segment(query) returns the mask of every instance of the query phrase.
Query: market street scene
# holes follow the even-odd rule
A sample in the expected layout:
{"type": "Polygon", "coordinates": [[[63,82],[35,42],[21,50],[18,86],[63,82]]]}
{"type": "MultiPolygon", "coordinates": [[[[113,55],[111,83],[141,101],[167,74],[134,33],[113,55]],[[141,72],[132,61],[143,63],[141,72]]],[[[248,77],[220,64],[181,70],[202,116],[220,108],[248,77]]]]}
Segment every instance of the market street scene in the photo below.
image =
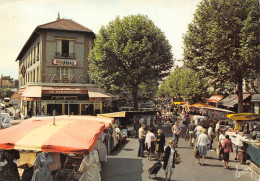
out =
{"type": "Polygon", "coordinates": [[[0,71],[0,181],[148,181],[152,180],[163,181],[260,181],[260,58],[259,54],[260,30],[260,2],[256,0],[171,0],[133,1],[127,0],[99,1],[59,0],[51,1],[11,0],[0,2],[1,21],[0,50],[2,55],[0,71]]]}

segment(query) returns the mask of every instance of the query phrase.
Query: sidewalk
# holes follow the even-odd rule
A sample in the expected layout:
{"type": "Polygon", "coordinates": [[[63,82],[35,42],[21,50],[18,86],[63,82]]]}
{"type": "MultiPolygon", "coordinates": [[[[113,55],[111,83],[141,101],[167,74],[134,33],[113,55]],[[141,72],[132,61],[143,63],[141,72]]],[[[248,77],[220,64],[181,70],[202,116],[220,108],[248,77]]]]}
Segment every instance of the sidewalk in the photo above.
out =
{"type": "MultiPolygon", "coordinates": [[[[205,160],[206,164],[205,166],[201,166],[197,163],[193,153],[193,148],[189,146],[189,142],[184,141],[185,134],[182,134],[180,138],[177,150],[180,153],[182,162],[176,166],[175,170],[172,177],[172,180],[195,181],[238,181],[251,180],[247,165],[242,165],[233,161],[232,162],[234,155],[230,155],[231,162],[230,163],[230,169],[223,169],[223,163],[217,159],[216,151],[208,151],[207,154],[208,154],[205,160]]],[[[153,178],[149,179],[147,170],[157,161],[154,160],[150,161],[145,158],[141,158],[137,157],[138,145],[138,139],[128,138],[126,143],[117,151],[112,153],[112,155],[108,156],[108,161],[102,166],[103,170],[101,173],[102,181],[142,181],[157,180],[161,181],[164,180],[164,172],[162,168],[157,174],[157,178],[153,178]]],[[[163,130],[166,136],[166,140],[171,139],[171,125],[164,127],[160,126],[163,130]]],[[[214,144],[216,149],[216,141],[214,144]]]]}

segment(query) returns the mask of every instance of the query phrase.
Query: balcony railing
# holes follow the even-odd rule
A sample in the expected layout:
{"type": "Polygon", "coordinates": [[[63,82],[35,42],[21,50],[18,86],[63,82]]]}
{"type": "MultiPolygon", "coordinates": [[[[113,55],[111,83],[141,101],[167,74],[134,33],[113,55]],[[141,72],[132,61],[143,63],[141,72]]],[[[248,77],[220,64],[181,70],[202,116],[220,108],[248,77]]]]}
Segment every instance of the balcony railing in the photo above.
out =
{"type": "Polygon", "coordinates": [[[73,53],[69,53],[55,52],[55,58],[71,58],[72,59],[77,57],[75,55],[77,54],[73,53]]]}

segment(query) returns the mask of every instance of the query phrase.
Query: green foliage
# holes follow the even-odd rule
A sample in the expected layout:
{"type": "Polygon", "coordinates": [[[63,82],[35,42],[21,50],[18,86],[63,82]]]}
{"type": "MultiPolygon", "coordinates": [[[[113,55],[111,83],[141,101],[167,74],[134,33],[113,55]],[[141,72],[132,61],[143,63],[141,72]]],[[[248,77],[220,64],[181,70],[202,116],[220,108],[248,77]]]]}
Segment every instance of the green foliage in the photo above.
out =
{"type": "Polygon", "coordinates": [[[185,48],[184,46],[185,65],[196,70],[203,72],[204,76],[214,79],[221,87],[221,83],[234,83],[236,84],[243,79],[254,77],[256,77],[260,70],[259,59],[259,18],[260,9],[258,0],[203,0],[200,4],[194,16],[193,22],[188,27],[188,31],[184,37],[185,48]]]}
{"type": "MultiPolygon", "coordinates": [[[[136,97],[141,85],[155,83],[168,75],[173,64],[173,60],[171,52],[171,47],[163,32],[157,27],[154,24],[147,16],[141,15],[131,15],[121,19],[118,17],[113,21],[112,21],[105,27],[103,26],[96,37],[94,49],[89,53],[89,72],[92,79],[101,87],[112,93],[117,93],[123,91],[129,91],[136,99],[136,97]]],[[[143,91],[148,90],[143,88],[143,91]]],[[[135,100],[137,106],[137,100],[135,100]]]]}
{"type": "Polygon", "coordinates": [[[181,97],[181,99],[187,101],[185,100],[195,99],[194,101],[199,100],[199,99],[207,94],[207,90],[208,86],[207,82],[208,81],[203,78],[196,72],[190,69],[175,69],[171,74],[158,89],[157,95],[165,97],[172,97],[177,98],[181,97]]]}

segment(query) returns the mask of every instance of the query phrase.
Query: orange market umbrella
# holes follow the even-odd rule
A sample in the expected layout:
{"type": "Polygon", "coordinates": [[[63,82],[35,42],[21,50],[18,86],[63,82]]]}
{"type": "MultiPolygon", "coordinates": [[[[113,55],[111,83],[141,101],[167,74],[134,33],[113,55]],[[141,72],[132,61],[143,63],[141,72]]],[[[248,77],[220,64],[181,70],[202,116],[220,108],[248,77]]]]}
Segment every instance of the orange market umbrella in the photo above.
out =
{"type": "Polygon", "coordinates": [[[0,131],[0,149],[12,149],[23,150],[52,152],[73,153],[77,154],[88,153],[92,150],[97,140],[104,129],[107,123],[104,122],[112,122],[112,118],[99,118],[92,116],[55,116],[55,126],[53,123],[53,117],[37,117],[22,121],[22,123],[6,129],[0,131]]]}

